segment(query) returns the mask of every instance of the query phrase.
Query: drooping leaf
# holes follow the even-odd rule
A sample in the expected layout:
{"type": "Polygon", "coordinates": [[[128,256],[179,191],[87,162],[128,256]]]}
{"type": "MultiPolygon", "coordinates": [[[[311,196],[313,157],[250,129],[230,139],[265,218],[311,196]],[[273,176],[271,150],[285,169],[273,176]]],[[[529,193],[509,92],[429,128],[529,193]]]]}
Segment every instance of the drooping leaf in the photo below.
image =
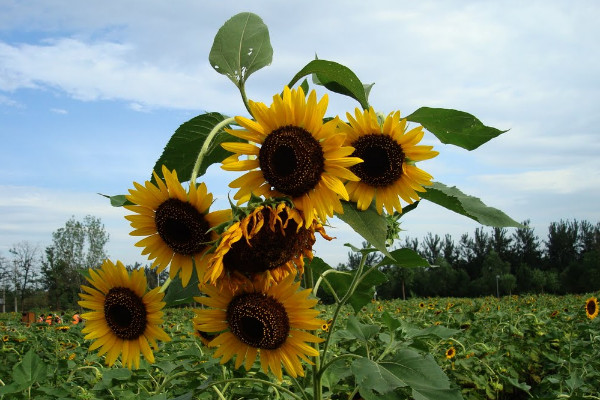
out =
{"type": "Polygon", "coordinates": [[[352,363],[351,368],[354,375],[356,384],[358,385],[361,396],[367,400],[381,398],[377,395],[383,395],[392,391],[397,388],[406,386],[406,384],[393,373],[388,370],[384,365],[363,357],[355,359],[352,363]]]}
{"type": "Polygon", "coordinates": [[[270,41],[268,28],[258,15],[248,12],[243,12],[232,17],[220,28],[215,37],[209,56],[210,65],[219,73],[225,75],[238,87],[242,86],[249,76],[260,69],[271,64],[273,55],[273,51],[270,41]]]}
{"type": "Polygon", "coordinates": [[[410,268],[415,267],[425,267],[429,266],[428,260],[426,260],[413,250],[408,248],[400,248],[402,249],[397,249],[391,252],[392,258],[386,256],[377,266],[396,265],[402,267],[406,267],[410,268]]]}
{"type": "MultiPolygon", "coordinates": [[[[177,129],[168,142],[162,154],[157,161],[154,167],[154,171],[162,178],[162,165],[166,165],[169,170],[175,169],[179,179],[182,183],[189,179],[198,155],[207,137],[214,127],[226,119],[227,117],[219,113],[214,112],[199,115],[193,118],[183,124],[177,129]]],[[[222,161],[232,154],[221,147],[221,143],[226,142],[238,142],[243,141],[221,130],[213,139],[208,148],[208,151],[204,157],[200,167],[198,176],[203,175],[209,166],[222,161]]],[[[150,181],[154,182],[154,177],[152,176],[150,181]]]]}
{"type": "Polygon", "coordinates": [[[499,227],[524,227],[522,225],[511,218],[502,211],[492,207],[486,206],[479,198],[465,194],[455,187],[450,187],[438,182],[433,182],[433,185],[426,188],[426,192],[420,193],[420,197],[446,208],[457,213],[468,217],[486,226],[499,227]]]}
{"type": "Polygon", "coordinates": [[[355,203],[342,201],[344,213],[335,215],[349,225],[368,242],[387,257],[393,258],[386,247],[387,228],[387,224],[385,216],[378,214],[373,205],[366,210],[362,211],[357,208],[355,203]]]}
{"type": "Polygon", "coordinates": [[[442,143],[455,145],[470,150],[475,149],[490,140],[505,132],[495,128],[486,126],[474,116],[466,112],[450,109],[422,107],[405,118],[409,121],[416,122],[435,135],[442,143]]]}
{"type": "Polygon", "coordinates": [[[288,86],[291,87],[303,77],[313,74],[315,78],[313,82],[324,86],[331,91],[351,97],[358,101],[363,109],[369,108],[367,97],[367,90],[371,89],[364,86],[356,74],[347,67],[336,62],[318,59],[310,62],[305,66],[293,77],[288,86]]]}
{"type": "Polygon", "coordinates": [[[35,352],[32,347],[25,355],[20,363],[16,364],[14,367],[12,376],[15,383],[20,387],[25,388],[30,386],[37,382],[40,382],[46,378],[47,366],[35,352]]]}
{"type": "Polygon", "coordinates": [[[358,320],[355,316],[351,315],[348,317],[346,330],[351,333],[354,337],[362,342],[366,342],[375,336],[379,332],[380,328],[378,325],[370,324],[364,324],[358,321],[358,320]]]}

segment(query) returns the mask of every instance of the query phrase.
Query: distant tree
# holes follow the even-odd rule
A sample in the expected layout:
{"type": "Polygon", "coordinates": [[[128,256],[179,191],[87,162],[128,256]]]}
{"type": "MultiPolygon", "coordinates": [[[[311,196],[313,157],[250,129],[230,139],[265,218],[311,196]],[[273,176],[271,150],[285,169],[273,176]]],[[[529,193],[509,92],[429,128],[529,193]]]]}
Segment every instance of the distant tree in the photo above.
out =
{"type": "MultiPolygon", "coordinates": [[[[509,281],[513,281],[514,276],[511,278],[507,276],[512,276],[510,272],[510,263],[501,259],[498,253],[494,250],[490,250],[486,256],[482,265],[481,276],[483,293],[479,293],[483,295],[490,294],[495,294],[500,283],[500,278],[504,276],[504,279],[507,283],[507,288],[510,290],[514,289],[509,281]]],[[[509,291],[506,289],[505,293],[509,291]]],[[[514,281],[516,285],[516,279],[514,281]]]]}
{"type": "Polygon", "coordinates": [[[506,228],[494,227],[490,239],[490,245],[491,249],[497,253],[501,259],[505,261],[509,261],[511,254],[511,248],[512,238],[508,236],[508,231],[506,228]]]}
{"type": "Polygon", "coordinates": [[[442,244],[442,256],[451,266],[456,267],[460,256],[459,251],[454,242],[450,234],[446,234],[444,237],[444,240],[442,244]]]}
{"type": "Polygon", "coordinates": [[[559,273],[566,269],[572,261],[578,258],[579,223],[575,220],[571,221],[561,221],[557,222],[552,222],[549,227],[548,238],[546,242],[547,260],[547,269],[553,269],[559,273]]]}
{"type": "Polygon", "coordinates": [[[12,255],[12,262],[14,266],[14,273],[13,280],[15,290],[21,294],[19,298],[21,311],[23,307],[24,300],[30,291],[33,279],[34,271],[38,266],[37,264],[39,256],[39,248],[27,241],[23,241],[14,245],[9,251],[12,255]]]}
{"type": "Polygon", "coordinates": [[[442,255],[443,245],[441,238],[437,234],[433,235],[428,232],[421,244],[421,254],[430,264],[434,264],[437,259],[442,255]]]}

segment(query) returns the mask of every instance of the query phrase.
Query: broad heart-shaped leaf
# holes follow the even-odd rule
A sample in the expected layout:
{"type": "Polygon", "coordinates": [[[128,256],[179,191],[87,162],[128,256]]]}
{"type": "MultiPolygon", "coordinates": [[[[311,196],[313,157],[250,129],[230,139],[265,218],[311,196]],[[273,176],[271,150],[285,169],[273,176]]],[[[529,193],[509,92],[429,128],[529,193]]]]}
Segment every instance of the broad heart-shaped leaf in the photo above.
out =
{"type": "Polygon", "coordinates": [[[368,242],[387,257],[393,258],[387,249],[386,245],[387,227],[387,222],[385,216],[378,214],[373,204],[366,210],[362,211],[357,208],[355,203],[343,201],[341,201],[343,209],[343,214],[336,214],[337,217],[349,225],[368,242]]]}
{"type": "Polygon", "coordinates": [[[495,128],[486,126],[474,116],[466,112],[450,109],[422,107],[405,118],[409,121],[416,122],[435,135],[442,143],[455,145],[470,150],[475,149],[481,145],[505,132],[495,128]]]}
{"type": "Polygon", "coordinates": [[[199,280],[197,275],[196,268],[193,268],[192,275],[187,285],[183,288],[180,276],[178,275],[172,280],[167,289],[163,300],[166,304],[166,307],[168,307],[191,303],[194,297],[199,296],[201,293],[198,287],[199,280]]]}
{"type": "Polygon", "coordinates": [[[425,267],[429,266],[428,260],[426,260],[413,250],[408,248],[400,248],[402,249],[397,249],[391,252],[392,258],[386,256],[377,266],[392,265],[396,265],[402,267],[406,267],[410,268],[415,267],[425,267]]]}
{"type": "Polygon", "coordinates": [[[270,41],[268,28],[257,14],[245,12],[234,16],[223,25],[216,34],[209,56],[209,62],[216,71],[227,76],[239,88],[253,72],[271,64],[273,55],[273,51],[270,41]]]}
{"type": "Polygon", "coordinates": [[[346,330],[352,334],[355,338],[365,343],[373,337],[379,332],[380,328],[378,325],[368,324],[361,324],[355,316],[351,315],[348,318],[347,323],[346,330]]]}
{"type": "Polygon", "coordinates": [[[444,207],[459,214],[466,216],[486,226],[499,227],[523,227],[523,226],[498,209],[487,206],[478,198],[465,194],[455,187],[450,187],[438,182],[433,182],[433,185],[426,188],[426,192],[420,193],[420,197],[427,200],[444,207]]]}
{"type": "Polygon", "coordinates": [[[353,361],[351,368],[354,375],[362,397],[368,400],[379,398],[374,392],[381,395],[387,394],[399,387],[409,386],[412,390],[413,398],[420,400],[458,400],[462,398],[459,390],[451,388],[449,380],[437,364],[431,355],[423,356],[411,350],[405,349],[397,351],[391,360],[377,362],[364,358],[359,358],[353,361]]]}
{"type": "Polygon", "coordinates": [[[351,97],[358,101],[363,109],[369,108],[367,97],[367,92],[370,91],[370,87],[365,87],[355,73],[345,66],[336,62],[318,59],[310,62],[305,66],[293,77],[288,86],[291,87],[303,77],[313,73],[317,78],[312,80],[317,84],[321,84],[331,91],[351,97]]]}
{"type": "Polygon", "coordinates": [[[47,367],[36,353],[32,347],[25,355],[20,363],[17,364],[13,369],[13,374],[12,374],[14,382],[18,385],[25,388],[30,386],[37,382],[40,382],[46,378],[46,373],[47,367]]]}
{"type": "Polygon", "coordinates": [[[383,365],[364,357],[355,359],[352,363],[351,368],[361,395],[366,400],[377,399],[381,398],[380,395],[384,395],[400,387],[406,386],[406,384],[383,365]]]}
{"type": "MultiPolygon", "coordinates": [[[[175,169],[179,179],[182,183],[189,179],[198,155],[207,137],[215,126],[226,119],[227,117],[219,113],[213,112],[197,116],[184,123],[177,129],[168,142],[162,154],[154,166],[154,170],[162,179],[162,165],[166,165],[169,170],[175,169]]],[[[203,175],[211,164],[220,162],[232,154],[221,147],[221,143],[226,142],[238,142],[243,141],[221,130],[213,139],[209,146],[208,151],[204,157],[200,167],[198,176],[203,175]]],[[[154,177],[152,176],[150,181],[155,182],[154,177]]]]}
{"type": "MultiPolygon", "coordinates": [[[[376,286],[387,281],[387,276],[377,269],[373,269],[368,274],[364,275],[349,300],[350,304],[357,313],[362,309],[362,307],[370,302],[374,295],[376,286]]],[[[325,277],[338,298],[342,298],[346,294],[355,274],[358,271],[340,271],[334,270],[325,277]]],[[[317,275],[321,275],[326,271],[334,269],[318,257],[314,257],[312,261],[305,268],[310,269],[317,275]]],[[[326,285],[320,285],[325,290],[331,293],[331,289],[326,285]]]]}

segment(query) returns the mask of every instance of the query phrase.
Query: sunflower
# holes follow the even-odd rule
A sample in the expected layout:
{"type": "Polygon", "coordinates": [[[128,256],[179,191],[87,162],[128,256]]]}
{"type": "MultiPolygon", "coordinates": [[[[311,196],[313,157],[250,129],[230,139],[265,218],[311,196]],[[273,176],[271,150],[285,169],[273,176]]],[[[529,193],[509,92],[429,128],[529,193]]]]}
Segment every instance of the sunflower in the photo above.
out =
{"type": "Polygon", "coordinates": [[[302,274],[304,269],[304,257],[313,259],[312,247],[316,240],[314,232],[318,232],[327,240],[333,239],[327,236],[322,225],[315,220],[308,228],[304,226],[304,220],[301,212],[288,206],[284,201],[275,205],[259,205],[246,216],[234,223],[224,232],[218,245],[209,262],[204,281],[208,281],[212,284],[229,284],[233,289],[248,278],[262,282],[265,288],[272,282],[279,282],[286,276],[290,274],[302,274]]]}
{"type": "Polygon", "coordinates": [[[347,134],[345,145],[354,147],[355,151],[351,154],[365,162],[350,167],[350,170],[360,178],[359,182],[349,181],[346,186],[350,199],[355,202],[360,210],[366,210],[375,198],[376,209],[381,215],[384,205],[389,214],[393,214],[394,210],[402,212],[399,197],[409,204],[419,199],[418,192],[426,191],[423,186],[431,185],[432,176],[414,165],[414,162],[433,158],[440,153],[432,150],[432,146],[417,145],[425,133],[421,125],[406,132],[406,119],[401,120],[399,111],[389,114],[381,126],[373,107],[368,110],[362,111],[357,108],[354,117],[347,112],[348,124],[341,122],[340,130],[347,134]]]}
{"type": "Polygon", "coordinates": [[[217,358],[221,357],[220,363],[223,364],[236,356],[235,369],[243,365],[249,371],[258,355],[262,370],[267,374],[269,369],[282,381],[282,362],[287,373],[293,377],[304,376],[303,368],[299,358],[313,364],[307,356],[318,356],[318,351],[305,342],[318,343],[321,339],[305,331],[319,329],[325,321],[315,318],[320,312],[311,308],[317,303],[317,299],[307,299],[311,289],[299,290],[300,282],[294,283],[295,275],[289,275],[279,283],[271,285],[266,291],[259,291],[249,280],[244,287],[234,293],[229,287],[224,287],[220,290],[213,286],[203,286],[202,290],[209,296],[195,299],[210,308],[196,310],[195,329],[204,332],[219,332],[218,336],[209,343],[209,347],[218,347],[213,356],[217,358]]]}
{"type": "Polygon", "coordinates": [[[597,317],[599,313],[598,302],[597,298],[592,296],[586,300],[585,309],[587,317],[592,320],[597,317]]]}
{"type": "Polygon", "coordinates": [[[316,92],[312,90],[307,100],[301,87],[291,90],[285,86],[283,96],[274,95],[272,106],[268,107],[263,103],[249,101],[249,107],[256,121],[241,117],[236,117],[236,122],[245,129],[239,130],[226,130],[232,135],[246,140],[252,143],[223,143],[222,147],[234,154],[223,161],[222,169],[233,171],[250,171],[230,183],[230,187],[239,189],[234,198],[241,202],[247,201],[252,193],[257,196],[274,197],[291,197],[295,207],[303,211],[306,218],[306,228],[310,225],[315,214],[323,222],[335,212],[343,213],[340,197],[346,201],[350,198],[341,180],[359,180],[348,168],[362,161],[358,158],[349,156],[355,149],[342,145],[346,136],[337,131],[338,117],[323,124],[323,119],[328,103],[327,94],[317,103],[316,92]],[[238,160],[242,156],[249,156],[248,159],[238,160]]]}
{"type": "Polygon", "coordinates": [[[451,347],[446,350],[445,355],[447,359],[451,359],[455,357],[456,355],[456,351],[454,347],[451,347]]]}
{"type": "Polygon", "coordinates": [[[163,296],[158,287],[146,293],[146,277],[143,269],[134,270],[130,275],[121,262],[117,260],[116,264],[106,259],[99,270],[89,270],[90,277],[85,277],[92,286],[80,286],[85,293],[78,294],[83,299],[78,302],[80,306],[93,310],[82,315],[86,322],[86,326],[81,331],[86,334],[85,339],[95,339],[89,350],[100,348],[98,355],[107,354],[106,361],[107,365],[112,366],[121,353],[122,364],[131,369],[133,364],[138,369],[141,352],[149,363],[154,363],[154,356],[150,346],[157,350],[156,340],[170,341],[170,338],[159,325],[163,323],[161,310],[165,304],[162,300],[163,296]]]}
{"type": "Polygon", "coordinates": [[[129,234],[135,236],[147,236],[135,245],[144,248],[142,255],[148,254],[148,259],[153,261],[152,268],[156,267],[159,273],[170,265],[170,278],[173,279],[181,269],[181,279],[184,287],[188,284],[195,264],[199,278],[204,273],[208,259],[205,254],[219,235],[210,229],[228,220],[231,214],[230,209],[208,213],[209,208],[213,200],[212,194],[208,193],[205,183],[198,185],[191,183],[187,193],[183,188],[177,177],[176,171],[171,172],[163,165],[162,170],[165,179],[164,183],[153,171],[156,185],[146,180],[145,186],[134,182],[135,189],[130,189],[126,199],[136,205],[126,205],[125,208],[137,214],[126,216],[134,230],[129,234]]]}

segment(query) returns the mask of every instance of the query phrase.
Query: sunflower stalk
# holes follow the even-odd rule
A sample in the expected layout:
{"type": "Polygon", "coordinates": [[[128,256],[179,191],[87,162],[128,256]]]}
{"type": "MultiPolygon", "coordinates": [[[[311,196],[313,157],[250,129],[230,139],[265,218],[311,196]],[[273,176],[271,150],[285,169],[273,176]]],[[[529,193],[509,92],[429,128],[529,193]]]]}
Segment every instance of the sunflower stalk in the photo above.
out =
{"type": "Polygon", "coordinates": [[[204,158],[207,153],[211,143],[216,136],[222,129],[224,127],[235,122],[235,117],[231,117],[227,118],[214,126],[207,136],[204,142],[198,155],[195,163],[190,177],[190,182],[195,183],[198,177],[198,174],[204,158]]]}

